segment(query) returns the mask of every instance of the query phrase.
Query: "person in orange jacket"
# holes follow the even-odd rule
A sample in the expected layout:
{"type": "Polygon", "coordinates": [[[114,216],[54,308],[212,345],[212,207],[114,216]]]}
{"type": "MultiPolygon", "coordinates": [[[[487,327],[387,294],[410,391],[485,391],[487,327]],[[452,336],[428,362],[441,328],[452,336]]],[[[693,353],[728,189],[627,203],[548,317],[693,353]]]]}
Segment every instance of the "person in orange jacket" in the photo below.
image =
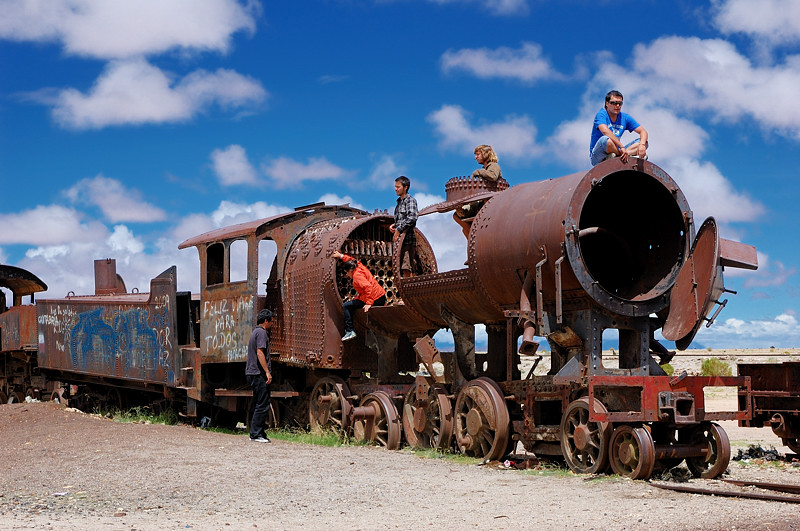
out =
{"type": "Polygon", "coordinates": [[[386,292],[377,282],[367,267],[348,255],[335,251],[331,257],[343,260],[343,272],[352,279],[353,286],[357,293],[357,297],[343,304],[345,323],[345,333],[341,341],[346,341],[356,337],[353,322],[353,313],[362,307],[366,313],[373,306],[384,306],[386,302],[386,292]]]}

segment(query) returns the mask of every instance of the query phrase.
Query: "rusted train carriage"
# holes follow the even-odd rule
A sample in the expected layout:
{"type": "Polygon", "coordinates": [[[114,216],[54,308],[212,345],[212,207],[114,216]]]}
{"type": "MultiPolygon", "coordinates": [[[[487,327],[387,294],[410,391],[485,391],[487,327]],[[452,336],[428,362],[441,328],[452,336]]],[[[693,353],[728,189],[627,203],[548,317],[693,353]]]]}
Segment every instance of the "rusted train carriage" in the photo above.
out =
{"type": "Polygon", "coordinates": [[[125,407],[135,393],[145,393],[150,400],[161,396],[167,400],[179,395],[186,386],[185,367],[194,360],[186,359],[192,352],[197,332],[192,316],[197,314],[198,301],[193,301],[190,292],[177,292],[177,269],[173,266],[151,280],[149,293],[128,292],[112,258],[94,261],[95,281],[95,294],[78,296],[71,293],[64,299],[43,299],[38,301],[36,308],[39,336],[39,371],[50,380],[66,384],[53,389],[53,399],[68,401],[81,408],[89,408],[105,403],[111,406],[125,407]]]}
{"type": "Polygon", "coordinates": [[[775,435],[796,454],[800,454],[800,362],[763,363],[741,363],[737,365],[738,374],[749,377],[751,381],[751,399],[748,404],[746,396],[740,396],[740,409],[752,407],[752,419],[739,422],[742,427],[771,427],[775,435]]]}
{"type": "Polygon", "coordinates": [[[0,404],[5,403],[22,402],[27,395],[39,399],[47,384],[36,371],[38,349],[36,319],[36,310],[34,304],[35,293],[47,290],[47,286],[35,275],[23,269],[7,265],[0,265],[0,287],[10,290],[13,299],[7,302],[4,291],[0,291],[0,364],[0,404]],[[29,297],[30,304],[23,304],[24,297],[29,297]]]}

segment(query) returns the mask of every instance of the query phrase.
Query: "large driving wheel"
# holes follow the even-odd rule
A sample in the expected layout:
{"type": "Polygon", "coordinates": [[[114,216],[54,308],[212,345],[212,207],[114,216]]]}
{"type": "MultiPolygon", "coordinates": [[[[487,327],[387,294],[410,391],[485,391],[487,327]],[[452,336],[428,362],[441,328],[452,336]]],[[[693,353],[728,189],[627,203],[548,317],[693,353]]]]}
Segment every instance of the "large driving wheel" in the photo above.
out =
{"type": "Polygon", "coordinates": [[[488,460],[499,460],[505,453],[510,439],[510,422],[509,413],[502,393],[498,385],[489,378],[482,377],[471,381],[462,388],[456,400],[455,433],[457,445],[463,454],[488,460]]]}
{"type": "MultiPolygon", "coordinates": [[[[609,423],[602,423],[589,420],[589,401],[587,397],[583,397],[574,401],[569,405],[562,418],[560,429],[561,445],[562,453],[570,469],[578,473],[591,474],[601,472],[606,468],[608,456],[608,445],[611,429],[609,423]]],[[[603,413],[607,411],[604,405],[598,400],[594,400],[595,413],[603,413]]]]}
{"type": "Polygon", "coordinates": [[[438,450],[445,450],[450,447],[454,426],[452,405],[445,390],[439,387],[429,387],[426,399],[417,401],[417,388],[415,384],[405,396],[402,419],[405,436],[409,445],[415,448],[434,448],[438,450]]]}
{"type": "Polygon", "coordinates": [[[320,431],[324,429],[330,429],[342,435],[346,434],[350,426],[350,412],[352,407],[346,398],[351,395],[348,386],[340,377],[330,376],[319,380],[313,389],[309,398],[309,423],[312,431],[320,431]]]}
{"type": "Polygon", "coordinates": [[[614,429],[609,446],[609,459],[612,470],[617,474],[635,479],[648,479],[652,474],[655,463],[655,451],[654,442],[648,430],[643,427],[632,427],[628,425],[623,425],[614,429]]]}
{"type": "Polygon", "coordinates": [[[353,424],[353,431],[355,439],[377,444],[391,450],[399,449],[402,435],[402,427],[397,410],[390,396],[385,391],[377,391],[366,396],[361,402],[361,408],[370,408],[374,409],[374,414],[368,418],[355,420],[353,424]]]}
{"type": "Polygon", "coordinates": [[[730,444],[726,432],[716,423],[704,422],[692,429],[688,439],[691,444],[702,445],[706,446],[708,450],[706,457],[691,457],[686,459],[687,466],[694,477],[700,477],[706,479],[713,479],[725,472],[730,460],[730,444]]]}

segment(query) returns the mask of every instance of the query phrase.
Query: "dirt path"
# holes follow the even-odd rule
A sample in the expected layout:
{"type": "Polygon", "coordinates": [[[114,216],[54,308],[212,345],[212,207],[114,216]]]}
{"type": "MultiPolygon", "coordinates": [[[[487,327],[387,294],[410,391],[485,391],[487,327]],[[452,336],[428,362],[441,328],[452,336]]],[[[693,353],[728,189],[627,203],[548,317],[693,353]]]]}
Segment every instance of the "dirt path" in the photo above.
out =
{"type": "MultiPolygon", "coordinates": [[[[531,529],[606,529],[610,528],[677,529],[797,529],[799,505],[684,494],[657,489],[648,483],[611,476],[583,477],[564,472],[504,470],[496,467],[458,464],[446,459],[420,458],[408,450],[394,452],[370,447],[327,448],[276,441],[269,445],[253,444],[244,436],[213,433],[189,427],[117,423],[45,403],[0,405],[0,529],[284,529],[531,529]]],[[[743,465],[731,462],[731,478],[800,484],[800,467],[743,465]]],[[[757,430],[744,430],[748,441],[763,437],[757,430]]],[[[692,485],[710,485],[718,482],[691,480],[692,485]]],[[[730,437],[735,445],[740,443],[738,433],[730,437]]]]}

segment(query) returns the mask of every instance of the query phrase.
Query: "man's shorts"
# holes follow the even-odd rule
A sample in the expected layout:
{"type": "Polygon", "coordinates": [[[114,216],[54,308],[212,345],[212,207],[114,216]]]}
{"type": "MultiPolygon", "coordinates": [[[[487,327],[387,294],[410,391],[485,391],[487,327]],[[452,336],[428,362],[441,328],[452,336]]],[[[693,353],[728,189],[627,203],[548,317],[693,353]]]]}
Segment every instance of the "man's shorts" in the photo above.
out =
{"type": "MultiPolygon", "coordinates": [[[[603,135],[598,140],[593,147],[590,154],[591,165],[595,166],[608,158],[607,147],[608,141],[611,139],[607,136],[603,135]]],[[[623,147],[627,148],[640,142],[640,138],[638,138],[623,147]]]]}

